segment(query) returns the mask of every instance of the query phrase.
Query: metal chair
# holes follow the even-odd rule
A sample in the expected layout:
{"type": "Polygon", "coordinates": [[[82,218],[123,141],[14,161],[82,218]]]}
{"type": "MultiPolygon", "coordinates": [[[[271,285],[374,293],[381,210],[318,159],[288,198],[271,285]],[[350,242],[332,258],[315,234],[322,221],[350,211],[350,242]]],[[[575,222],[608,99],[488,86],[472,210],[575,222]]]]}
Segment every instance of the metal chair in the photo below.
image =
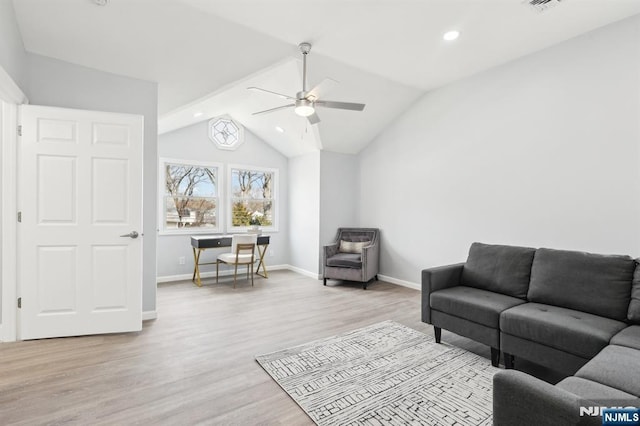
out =
{"type": "Polygon", "coordinates": [[[247,280],[251,275],[251,285],[254,286],[254,281],[253,277],[254,273],[255,254],[255,250],[257,239],[257,234],[239,234],[237,235],[232,235],[232,239],[231,252],[221,254],[217,257],[216,264],[216,283],[218,283],[219,273],[219,267],[220,263],[231,265],[234,265],[234,288],[236,288],[238,265],[247,265],[247,280]]]}

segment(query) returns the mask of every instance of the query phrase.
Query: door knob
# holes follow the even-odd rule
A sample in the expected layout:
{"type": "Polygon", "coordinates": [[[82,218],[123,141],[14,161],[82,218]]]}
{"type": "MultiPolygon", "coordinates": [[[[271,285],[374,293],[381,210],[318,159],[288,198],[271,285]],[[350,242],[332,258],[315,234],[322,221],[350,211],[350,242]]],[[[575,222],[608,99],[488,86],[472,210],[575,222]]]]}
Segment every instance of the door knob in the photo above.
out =
{"type": "Polygon", "coordinates": [[[128,237],[134,239],[138,237],[139,236],[138,232],[134,231],[131,231],[130,233],[122,235],[119,236],[122,237],[128,237]]]}

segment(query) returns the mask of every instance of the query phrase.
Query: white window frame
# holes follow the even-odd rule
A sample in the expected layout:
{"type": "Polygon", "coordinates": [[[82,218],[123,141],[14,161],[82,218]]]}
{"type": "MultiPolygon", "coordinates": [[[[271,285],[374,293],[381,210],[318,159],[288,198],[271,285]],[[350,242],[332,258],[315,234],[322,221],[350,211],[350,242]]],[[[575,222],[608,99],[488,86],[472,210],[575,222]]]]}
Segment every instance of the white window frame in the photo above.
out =
{"type": "Polygon", "coordinates": [[[158,223],[159,235],[182,235],[205,234],[215,234],[223,232],[223,227],[225,222],[224,193],[225,184],[224,179],[224,171],[223,164],[215,162],[202,161],[174,158],[163,158],[159,158],[158,189],[158,223]],[[166,164],[171,164],[190,165],[217,169],[217,181],[216,185],[217,193],[216,215],[217,219],[217,227],[200,228],[167,229],[165,219],[165,198],[166,194],[165,183],[165,172],[166,164]]]}
{"type": "Polygon", "coordinates": [[[279,190],[279,169],[257,166],[237,164],[227,164],[227,189],[226,204],[227,232],[231,233],[238,232],[246,232],[249,228],[249,226],[233,226],[232,222],[233,218],[233,200],[232,186],[232,176],[233,170],[246,170],[272,173],[274,177],[273,188],[273,204],[275,208],[275,212],[272,224],[271,226],[262,226],[260,229],[264,232],[278,232],[278,228],[280,213],[279,190]]]}

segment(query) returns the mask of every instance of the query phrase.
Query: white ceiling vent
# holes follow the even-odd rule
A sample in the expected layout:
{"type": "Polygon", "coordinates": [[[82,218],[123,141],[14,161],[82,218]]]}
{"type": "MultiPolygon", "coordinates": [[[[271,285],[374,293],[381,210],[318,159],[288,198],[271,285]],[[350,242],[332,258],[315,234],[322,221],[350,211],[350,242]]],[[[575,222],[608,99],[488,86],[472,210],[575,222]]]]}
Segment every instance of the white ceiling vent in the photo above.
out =
{"type": "Polygon", "coordinates": [[[533,10],[540,13],[544,12],[553,7],[556,6],[565,0],[524,0],[523,3],[528,6],[533,10]]]}

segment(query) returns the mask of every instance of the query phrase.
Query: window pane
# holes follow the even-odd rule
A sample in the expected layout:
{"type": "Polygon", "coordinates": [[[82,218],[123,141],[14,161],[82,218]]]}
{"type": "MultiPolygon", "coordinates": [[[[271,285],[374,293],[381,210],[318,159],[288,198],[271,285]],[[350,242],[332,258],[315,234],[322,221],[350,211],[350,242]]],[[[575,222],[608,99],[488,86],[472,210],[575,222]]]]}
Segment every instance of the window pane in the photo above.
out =
{"type": "Polygon", "coordinates": [[[216,208],[216,199],[211,198],[189,197],[177,197],[165,196],[165,229],[200,228],[215,228],[217,225],[216,208]]]}
{"type": "Polygon", "coordinates": [[[232,218],[232,226],[247,226],[252,225],[269,226],[273,226],[274,210],[274,203],[272,199],[264,200],[255,200],[237,199],[237,198],[233,200],[232,218]]]}
{"type": "Polygon", "coordinates": [[[165,190],[167,194],[174,196],[180,196],[213,197],[217,197],[217,168],[213,168],[174,164],[166,164],[165,172],[166,180],[165,190]]]}
{"type": "Polygon", "coordinates": [[[236,198],[265,199],[272,198],[273,194],[273,173],[269,172],[233,169],[232,172],[231,184],[232,196],[236,198]]]}

